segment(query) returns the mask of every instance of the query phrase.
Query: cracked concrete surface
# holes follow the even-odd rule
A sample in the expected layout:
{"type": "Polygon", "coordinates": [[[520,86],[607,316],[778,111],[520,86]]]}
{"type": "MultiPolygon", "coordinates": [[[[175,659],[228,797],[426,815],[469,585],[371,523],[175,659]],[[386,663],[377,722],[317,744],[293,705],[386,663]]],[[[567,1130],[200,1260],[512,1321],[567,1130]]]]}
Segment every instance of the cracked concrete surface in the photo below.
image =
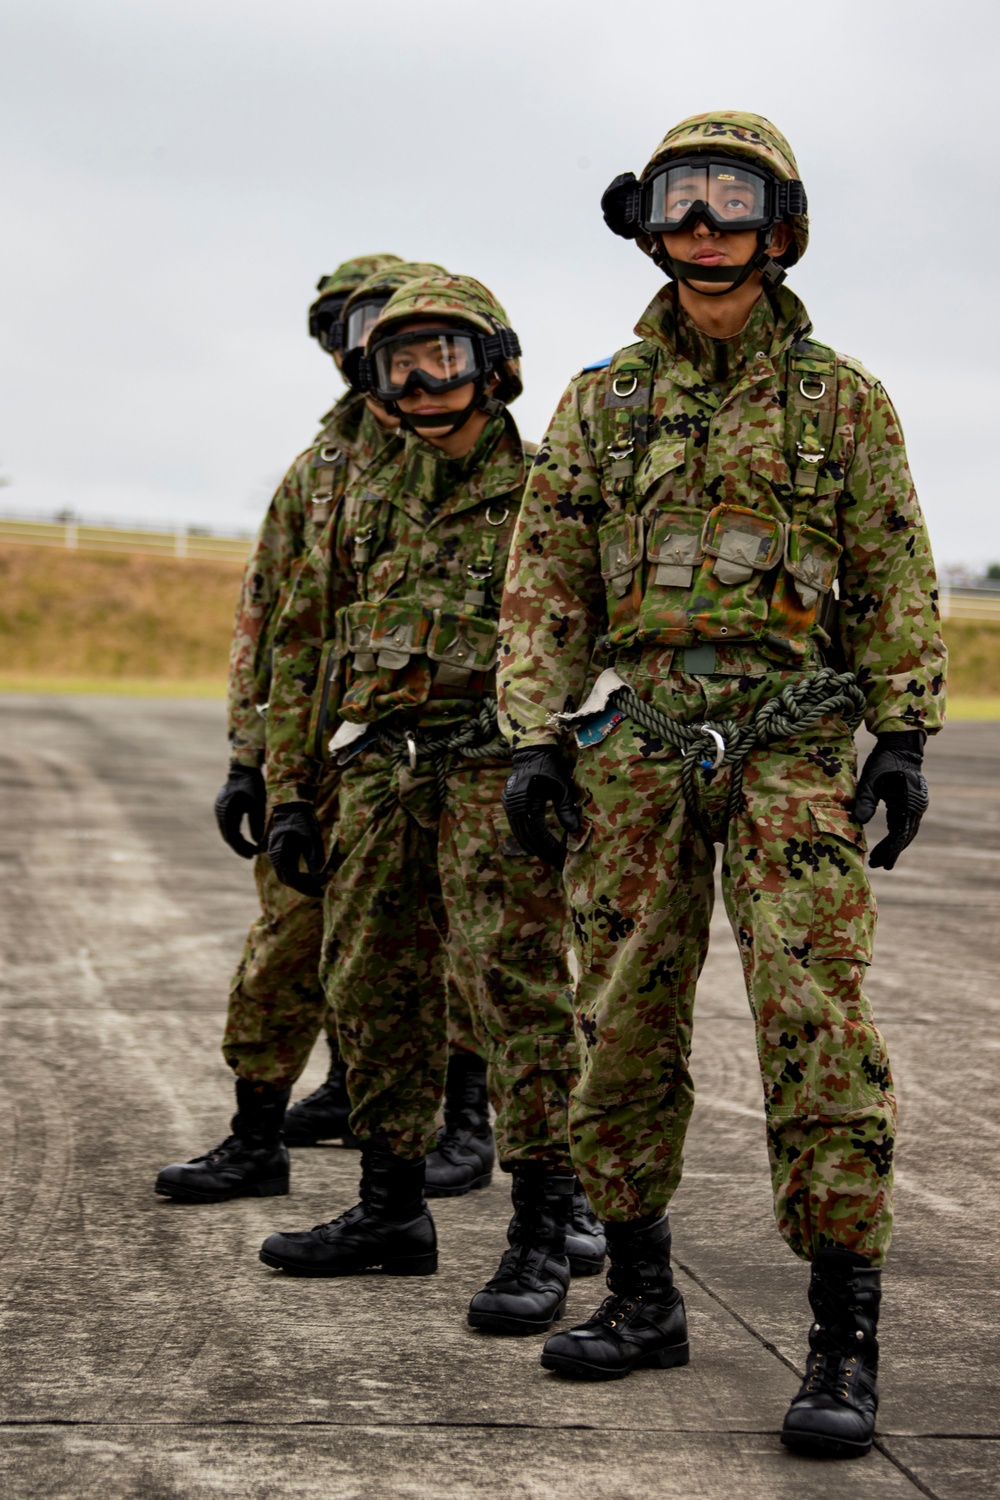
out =
{"type": "MultiPolygon", "coordinates": [[[[893,873],[875,872],[882,921],[870,990],[893,1054],[902,1112],[897,1231],[885,1299],[883,1399],[877,1451],[846,1466],[791,1458],[775,1437],[804,1354],[806,1269],[788,1255],[772,1224],[754,1044],[733,944],[721,911],[698,999],[695,1070],[699,1091],[683,1186],[673,1206],[676,1254],[691,1321],[692,1363],[682,1371],[646,1371],[609,1386],[578,1386],[547,1375],[537,1364],[538,1340],[489,1340],[464,1326],[464,1305],[498,1258],[508,1211],[502,1179],[473,1198],[435,1204],[443,1251],[439,1275],[414,1283],[372,1276],[345,1282],[284,1280],[257,1262],[257,1246],[271,1228],[310,1226],[354,1202],[357,1156],[335,1148],[294,1153],[291,1197],[189,1208],[154,1197],[156,1168],[205,1149],[226,1134],[232,1088],[218,1046],[229,974],[254,906],[250,870],[220,843],[209,807],[225,762],[222,706],[212,702],[27,697],[0,698],[0,1004],[3,1008],[0,1257],[0,1488],[10,1497],[321,1497],[326,1500],[494,1497],[721,1500],[823,1500],[844,1494],[960,1500],[1000,1492],[996,1262],[997,1185],[997,897],[1000,886],[1000,724],[952,726],[928,751],[932,806],[919,842],[893,873]]],[[[568,1315],[586,1315],[601,1287],[576,1281],[568,1315]]],[[[299,1092],[322,1076],[318,1055],[299,1092]]]]}

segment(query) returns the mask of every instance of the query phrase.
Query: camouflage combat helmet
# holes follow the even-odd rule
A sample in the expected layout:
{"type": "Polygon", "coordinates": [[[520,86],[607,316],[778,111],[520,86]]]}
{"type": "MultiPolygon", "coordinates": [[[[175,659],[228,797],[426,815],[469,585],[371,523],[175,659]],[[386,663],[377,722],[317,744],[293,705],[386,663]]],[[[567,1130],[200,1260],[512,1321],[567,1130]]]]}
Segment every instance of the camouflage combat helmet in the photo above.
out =
{"type": "Polygon", "coordinates": [[[759,252],[735,279],[722,270],[713,275],[710,268],[700,268],[697,279],[729,282],[726,291],[741,283],[754,270],[761,270],[766,282],[780,283],[785,269],[796,263],[808,247],[809,227],[806,196],[791,147],[780,131],[763,116],[735,111],[713,111],[687,118],[669,130],[657,147],[638,180],[630,172],[615,179],[601,200],[606,221],[615,233],[635,240],[668,274],[684,280],[685,263],[672,261],[659,236],[665,225],[651,221],[651,185],[671,162],[693,159],[739,159],[767,179],[767,211],[751,225],[758,229],[759,252]],[[779,257],[765,255],[772,227],[780,221],[790,224],[794,240],[779,257]]]}
{"type": "Polygon", "coordinates": [[[316,289],[319,295],[310,306],[308,316],[309,334],[331,353],[337,353],[341,346],[340,314],[344,299],[368,277],[393,264],[402,263],[400,257],[390,254],[361,256],[341,263],[332,273],[320,277],[316,289]]]}
{"type": "Polygon", "coordinates": [[[351,385],[356,387],[359,362],[369,333],[377,315],[393,293],[408,282],[418,278],[448,276],[446,269],[435,263],[406,262],[394,257],[372,257],[386,262],[354,287],[344,303],[340,313],[343,372],[351,385]]]}
{"type": "Polygon", "coordinates": [[[402,416],[389,391],[379,384],[379,355],[393,343],[400,327],[417,319],[468,335],[476,364],[464,378],[476,382],[477,395],[461,417],[464,422],[475,408],[496,412],[520,395],[523,388],[520,370],[520,345],[502,305],[484,285],[471,277],[444,275],[426,276],[409,282],[393,293],[370,331],[366,358],[362,362],[358,381],[390,410],[402,416]],[[491,372],[500,376],[496,390],[488,394],[486,387],[491,372]]]}

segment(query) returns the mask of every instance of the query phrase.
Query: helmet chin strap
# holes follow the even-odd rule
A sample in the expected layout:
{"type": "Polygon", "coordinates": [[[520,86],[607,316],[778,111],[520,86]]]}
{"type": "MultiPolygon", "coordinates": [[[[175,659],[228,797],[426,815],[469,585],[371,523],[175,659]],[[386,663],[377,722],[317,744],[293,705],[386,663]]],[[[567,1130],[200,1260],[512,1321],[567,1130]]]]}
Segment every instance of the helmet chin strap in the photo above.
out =
{"type": "Polygon", "coordinates": [[[656,256],[657,263],[672,277],[705,297],[722,297],[738,289],[755,271],[760,273],[767,288],[777,288],[785,278],[786,272],[768,252],[772,241],[773,230],[758,231],[758,249],[754,256],[743,266],[703,266],[698,263],[682,261],[671,257],[660,240],[661,254],[656,256]],[[707,292],[691,286],[692,281],[723,283],[719,291],[707,292]]]}

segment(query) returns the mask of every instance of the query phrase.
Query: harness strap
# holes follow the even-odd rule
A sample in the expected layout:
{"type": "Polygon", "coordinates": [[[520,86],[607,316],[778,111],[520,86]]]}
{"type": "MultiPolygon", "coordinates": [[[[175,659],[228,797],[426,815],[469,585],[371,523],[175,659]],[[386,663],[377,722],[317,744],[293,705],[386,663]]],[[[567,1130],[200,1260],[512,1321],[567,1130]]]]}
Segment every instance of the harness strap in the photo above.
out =
{"type": "Polygon", "coordinates": [[[815,492],[820,468],[829,454],[835,428],[837,411],[837,356],[831,348],[804,338],[794,345],[789,355],[788,408],[787,420],[791,428],[787,435],[789,460],[794,449],[795,461],[793,482],[798,493],[811,494],[815,492]]]}
{"type": "Polygon", "coordinates": [[[376,744],[388,754],[394,766],[408,765],[411,770],[417,770],[420,760],[429,761],[435,778],[437,810],[442,811],[446,798],[447,756],[455,751],[465,760],[510,759],[509,743],[498,733],[497,700],[485,697],[478,714],[453,728],[418,738],[415,731],[374,725],[372,737],[366,740],[366,748],[376,744]]]}
{"type": "Polygon", "coordinates": [[[692,725],[678,723],[638,697],[629,685],[618,688],[608,696],[609,704],[682,754],[681,781],[686,807],[697,830],[708,843],[715,841],[703,820],[697,802],[696,769],[714,770],[726,765],[732,768],[730,789],[725,811],[725,828],[733,818],[742,792],[744,762],[753,750],[778,741],[794,739],[814,726],[822,718],[840,713],[853,734],[865,714],[866,699],[853,673],[838,673],[828,667],[787,686],[778,695],[764,703],[747,723],[740,725],[731,720],[692,725]]]}

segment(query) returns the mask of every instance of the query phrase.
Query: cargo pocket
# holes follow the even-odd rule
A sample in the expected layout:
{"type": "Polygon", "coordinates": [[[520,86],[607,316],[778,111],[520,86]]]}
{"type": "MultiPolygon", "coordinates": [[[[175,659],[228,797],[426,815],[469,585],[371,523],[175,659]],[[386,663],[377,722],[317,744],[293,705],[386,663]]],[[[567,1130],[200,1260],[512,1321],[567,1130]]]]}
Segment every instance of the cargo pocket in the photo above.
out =
{"type": "Polygon", "coordinates": [[[864,866],[864,858],[867,846],[864,830],[841,804],[810,801],[808,810],[812,827],[812,920],[809,938],[811,956],[826,959],[845,959],[869,965],[872,959],[876,904],[864,866]]]}
{"type": "Polygon", "coordinates": [[[492,813],[495,854],[502,893],[502,910],[496,948],[499,961],[521,962],[563,956],[570,942],[562,878],[560,872],[524,850],[514,838],[502,807],[495,807],[492,813]]]}

